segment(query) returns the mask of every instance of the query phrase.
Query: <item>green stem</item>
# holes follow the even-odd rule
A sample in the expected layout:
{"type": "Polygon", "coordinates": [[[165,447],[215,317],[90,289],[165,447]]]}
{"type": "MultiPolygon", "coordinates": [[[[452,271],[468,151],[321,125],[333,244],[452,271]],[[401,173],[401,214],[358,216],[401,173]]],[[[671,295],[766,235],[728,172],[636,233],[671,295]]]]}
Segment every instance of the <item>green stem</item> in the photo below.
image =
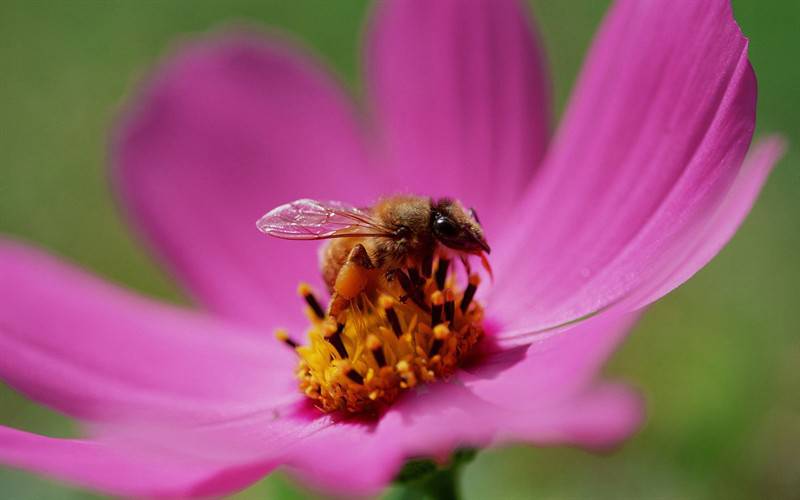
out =
{"type": "Polygon", "coordinates": [[[413,460],[408,462],[394,482],[403,489],[389,497],[398,500],[424,499],[433,500],[458,500],[460,496],[459,482],[463,466],[472,461],[477,452],[471,449],[457,450],[447,465],[439,466],[431,460],[413,460]]]}

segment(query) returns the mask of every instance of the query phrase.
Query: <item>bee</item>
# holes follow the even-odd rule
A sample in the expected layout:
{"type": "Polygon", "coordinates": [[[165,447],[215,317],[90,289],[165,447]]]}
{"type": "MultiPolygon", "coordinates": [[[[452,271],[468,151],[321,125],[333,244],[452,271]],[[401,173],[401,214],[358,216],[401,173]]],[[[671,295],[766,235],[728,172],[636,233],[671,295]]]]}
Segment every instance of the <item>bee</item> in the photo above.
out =
{"type": "Polygon", "coordinates": [[[290,240],[329,240],[320,251],[320,266],[323,279],[331,295],[328,313],[334,317],[346,307],[350,301],[362,294],[372,296],[398,282],[406,295],[401,299],[414,298],[414,287],[424,279],[430,277],[434,258],[458,257],[469,273],[468,256],[473,255],[479,256],[485,268],[491,273],[486,255],[491,252],[475,211],[465,209],[460,202],[447,198],[435,199],[418,196],[393,196],[382,199],[370,208],[360,208],[338,201],[321,201],[302,199],[277,207],[266,214],[257,223],[258,228],[267,235],[290,240]]]}

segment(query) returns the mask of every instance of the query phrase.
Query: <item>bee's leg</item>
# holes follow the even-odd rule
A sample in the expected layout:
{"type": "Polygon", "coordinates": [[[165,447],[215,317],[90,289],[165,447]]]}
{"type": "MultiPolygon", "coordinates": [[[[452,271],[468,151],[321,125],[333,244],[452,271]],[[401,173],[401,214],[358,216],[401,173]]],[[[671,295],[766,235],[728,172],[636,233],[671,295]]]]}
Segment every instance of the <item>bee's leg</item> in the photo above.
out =
{"type": "Polygon", "coordinates": [[[368,254],[365,247],[361,244],[357,244],[351,250],[347,259],[340,269],[336,278],[334,285],[334,290],[329,307],[329,314],[335,317],[346,308],[350,301],[359,295],[364,289],[370,277],[370,273],[375,267],[368,254]]]}
{"type": "Polygon", "coordinates": [[[410,275],[405,273],[402,269],[397,269],[393,271],[406,295],[401,300],[409,298],[420,308],[425,311],[429,311],[430,307],[425,303],[421,287],[417,284],[414,281],[410,275]]]}

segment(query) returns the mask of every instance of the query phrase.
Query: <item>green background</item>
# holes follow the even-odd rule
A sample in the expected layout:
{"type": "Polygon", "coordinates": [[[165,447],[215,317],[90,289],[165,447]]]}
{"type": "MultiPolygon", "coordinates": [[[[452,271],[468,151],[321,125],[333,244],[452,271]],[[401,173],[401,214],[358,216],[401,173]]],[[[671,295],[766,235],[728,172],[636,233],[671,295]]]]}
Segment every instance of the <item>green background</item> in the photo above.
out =
{"type": "MultiPolygon", "coordinates": [[[[485,451],[464,471],[463,484],[467,498],[798,498],[800,490],[800,338],[797,324],[800,235],[800,179],[796,149],[791,149],[771,178],[754,210],[731,244],[689,283],[654,306],[608,366],[607,373],[640,386],[648,401],[649,419],[642,432],[613,454],[598,456],[575,450],[516,447],[485,451]]],[[[173,42],[237,20],[279,27],[306,42],[337,70],[347,84],[358,92],[358,49],[368,7],[365,1],[342,0],[114,1],[0,1],[0,232],[21,237],[72,259],[103,276],[160,299],[183,301],[179,292],[126,230],[114,207],[105,176],[106,138],[116,110],[136,83],[173,42]]],[[[793,146],[800,143],[800,66],[797,62],[800,4],[795,0],[735,0],[736,17],[751,40],[751,58],[759,79],[758,134],[781,131],[793,146]]],[[[606,2],[539,0],[533,4],[552,66],[558,112],[562,110],[592,35],[606,8],[606,2]]],[[[59,436],[71,432],[71,423],[0,386],[0,423],[59,436]]],[[[0,498],[87,498],[89,494],[20,472],[0,469],[0,498]]],[[[237,498],[293,498],[311,495],[276,473],[237,498]]]]}

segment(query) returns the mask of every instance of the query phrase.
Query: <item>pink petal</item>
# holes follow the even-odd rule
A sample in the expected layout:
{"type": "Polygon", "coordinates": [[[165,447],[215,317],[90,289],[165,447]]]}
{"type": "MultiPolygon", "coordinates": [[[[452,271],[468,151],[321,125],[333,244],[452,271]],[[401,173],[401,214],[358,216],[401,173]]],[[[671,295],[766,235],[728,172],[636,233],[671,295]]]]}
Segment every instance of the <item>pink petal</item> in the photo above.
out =
{"type": "Polygon", "coordinates": [[[369,93],[374,99],[375,116],[390,165],[396,173],[395,187],[412,192],[460,198],[467,206],[475,206],[490,236],[499,233],[501,217],[508,214],[542,157],[549,130],[549,88],[542,55],[524,5],[516,0],[440,0],[383,1],[377,8],[367,44],[366,64],[369,93]]]}
{"type": "Polygon", "coordinates": [[[540,334],[529,340],[530,345],[491,353],[476,362],[474,369],[466,368],[460,378],[475,395],[491,403],[507,409],[519,408],[534,412],[543,406],[551,406],[569,399],[590,385],[603,365],[624,339],[637,319],[636,315],[617,316],[609,314],[587,320],[564,332],[540,334]]]}
{"type": "Polygon", "coordinates": [[[592,448],[604,448],[618,443],[637,430],[643,418],[641,399],[628,389],[620,386],[604,385],[582,393],[563,405],[541,408],[538,412],[509,411],[482,401],[466,389],[455,385],[438,384],[422,394],[399,401],[376,426],[353,422],[329,427],[293,447],[288,466],[303,482],[324,490],[345,494],[375,494],[390,482],[408,458],[432,458],[444,461],[457,447],[483,447],[514,442],[524,442],[543,445],[574,444],[592,448]]]}
{"type": "Polygon", "coordinates": [[[595,43],[562,126],[542,170],[520,211],[524,219],[515,225],[518,232],[499,244],[495,265],[498,287],[489,307],[504,326],[508,337],[567,322],[606,308],[643,287],[651,287],[707,234],[706,229],[736,179],[752,136],[756,96],[755,78],[747,57],[747,42],[736,25],[728,1],[692,2],[622,0],[616,4],[608,16],[595,43]]]}
{"type": "Polygon", "coordinates": [[[0,240],[0,352],[0,378],[37,401],[74,416],[97,421],[178,419],[182,424],[197,421],[217,420],[227,415],[273,407],[298,393],[292,376],[296,356],[272,339],[270,332],[254,333],[193,313],[154,303],[91,277],[50,257],[15,243],[0,240]]]}
{"type": "Polygon", "coordinates": [[[656,300],[686,281],[713,258],[733,236],[752,208],[770,172],[775,164],[784,154],[785,144],[781,138],[773,136],[756,143],[745,160],[742,170],[725,198],[709,221],[705,230],[696,240],[693,247],[688,251],[685,259],[672,268],[665,270],[664,279],[656,282],[656,288],[645,289],[631,298],[631,304],[640,304],[656,300]]]}
{"type": "Polygon", "coordinates": [[[394,477],[404,460],[414,457],[430,457],[446,459],[455,448],[462,446],[486,446],[510,442],[523,442],[535,444],[573,444],[591,448],[611,446],[626,438],[637,429],[643,418],[641,398],[623,386],[606,384],[594,385],[592,380],[600,366],[629,328],[632,318],[601,317],[587,322],[568,332],[544,337],[528,348],[493,353],[451,381],[423,387],[407,395],[388,410],[377,423],[352,421],[337,423],[297,443],[287,457],[288,462],[304,480],[323,488],[345,493],[369,494],[377,491],[394,477]]]}
{"type": "Polygon", "coordinates": [[[375,176],[368,171],[356,121],[346,99],[327,74],[306,61],[306,57],[285,44],[265,41],[260,35],[232,34],[192,43],[181,48],[163,63],[128,111],[116,136],[112,154],[115,181],[127,211],[197,299],[217,313],[253,324],[272,327],[276,318],[303,325],[302,308],[294,292],[299,281],[317,279],[316,242],[287,242],[270,239],[259,233],[254,224],[264,213],[278,205],[299,198],[339,199],[352,203],[370,202],[383,192],[375,176]]]}
{"type": "Polygon", "coordinates": [[[41,473],[82,486],[117,495],[144,497],[170,497],[179,498],[216,496],[236,491],[254,482],[275,466],[275,463],[265,462],[232,468],[165,452],[147,452],[121,448],[110,442],[70,439],[59,439],[41,436],[0,426],[0,462],[13,466],[41,473]]]}
{"type": "Polygon", "coordinates": [[[331,423],[324,418],[312,418],[295,410],[306,402],[293,377],[297,357],[271,338],[269,333],[250,332],[205,316],[154,303],[116,288],[22,245],[0,240],[0,351],[0,378],[37,401],[91,423],[83,425],[95,440],[57,440],[0,427],[0,462],[58,477],[84,486],[125,495],[186,496],[227,493],[251,483],[273,468],[299,439],[331,423]]]}
{"type": "Polygon", "coordinates": [[[533,424],[528,419],[529,414],[517,413],[517,418],[508,422],[502,429],[501,441],[510,443],[533,442],[539,445],[551,445],[576,444],[584,448],[601,450],[613,447],[627,439],[639,429],[645,419],[644,402],[639,394],[625,385],[606,383],[590,388],[577,397],[538,416],[533,424]]]}

